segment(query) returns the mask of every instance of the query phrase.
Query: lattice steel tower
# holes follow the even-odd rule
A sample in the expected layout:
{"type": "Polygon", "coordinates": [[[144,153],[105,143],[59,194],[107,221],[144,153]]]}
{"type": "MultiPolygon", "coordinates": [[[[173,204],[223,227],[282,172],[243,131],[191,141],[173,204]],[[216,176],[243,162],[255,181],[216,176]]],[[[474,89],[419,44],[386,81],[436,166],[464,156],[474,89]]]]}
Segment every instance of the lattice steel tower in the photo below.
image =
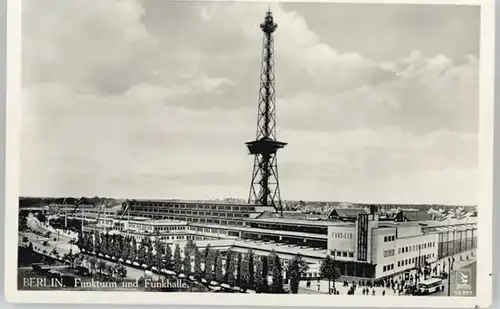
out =
{"type": "Polygon", "coordinates": [[[272,13],[268,10],[265,17],[265,21],[259,26],[264,33],[263,42],[259,101],[258,111],[256,140],[246,143],[248,149],[251,155],[255,156],[249,196],[249,203],[265,206],[271,206],[282,215],[282,205],[278,178],[277,157],[276,158],[277,150],[283,148],[287,143],[276,141],[276,117],[275,94],[274,55],[274,46],[273,33],[277,27],[273,19],[272,13]]]}

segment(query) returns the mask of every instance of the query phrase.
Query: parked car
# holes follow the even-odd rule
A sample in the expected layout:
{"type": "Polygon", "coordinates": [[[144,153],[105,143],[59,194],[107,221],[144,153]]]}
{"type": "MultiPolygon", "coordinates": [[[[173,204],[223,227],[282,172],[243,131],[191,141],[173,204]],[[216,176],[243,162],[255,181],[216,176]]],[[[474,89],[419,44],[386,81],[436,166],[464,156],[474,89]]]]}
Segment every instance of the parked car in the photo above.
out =
{"type": "Polygon", "coordinates": [[[432,278],[447,279],[448,277],[448,273],[446,272],[442,272],[438,275],[432,276],[432,278]]]}

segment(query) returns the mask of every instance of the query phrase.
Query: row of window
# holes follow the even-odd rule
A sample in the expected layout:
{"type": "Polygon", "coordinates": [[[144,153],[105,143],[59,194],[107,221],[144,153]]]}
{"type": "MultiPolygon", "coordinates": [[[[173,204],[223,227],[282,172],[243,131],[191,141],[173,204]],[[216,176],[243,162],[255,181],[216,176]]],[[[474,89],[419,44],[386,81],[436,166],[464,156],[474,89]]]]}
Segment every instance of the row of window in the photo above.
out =
{"type": "Polygon", "coordinates": [[[281,230],[286,231],[301,232],[317,234],[328,234],[328,228],[326,227],[314,226],[296,226],[295,224],[285,225],[287,224],[264,223],[259,223],[251,222],[246,224],[250,226],[250,227],[257,228],[266,229],[281,230]]]}
{"type": "Polygon", "coordinates": [[[210,224],[227,225],[240,226],[244,225],[243,221],[223,220],[211,218],[204,218],[185,216],[161,216],[148,214],[136,213],[131,213],[132,216],[140,216],[153,219],[162,219],[177,220],[181,220],[186,221],[192,223],[203,223],[210,224]]]}
{"type": "MultiPolygon", "coordinates": [[[[412,257],[414,258],[410,258],[403,260],[397,262],[397,267],[400,267],[405,266],[410,264],[413,265],[417,262],[417,257],[412,257]]],[[[433,253],[431,254],[422,255],[422,256],[424,260],[428,260],[435,257],[435,254],[433,253]]]]}
{"type": "Polygon", "coordinates": [[[385,250],[383,253],[384,258],[394,256],[395,254],[395,250],[393,249],[389,249],[391,250],[385,250]]]}
{"type": "Polygon", "coordinates": [[[143,230],[148,230],[163,231],[183,230],[185,230],[185,226],[156,226],[140,224],[130,224],[130,229],[143,230]]]}
{"type": "Polygon", "coordinates": [[[145,214],[150,213],[173,214],[191,215],[202,216],[225,217],[245,217],[245,218],[249,217],[249,213],[241,212],[228,212],[222,211],[224,212],[216,211],[193,211],[189,210],[167,209],[146,209],[142,210],[134,209],[133,212],[141,214],[141,213],[145,214]]]}
{"type": "Polygon", "coordinates": [[[384,242],[391,242],[395,240],[395,236],[393,235],[389,235],[391,236],[384,236],[384,242]]]}
{"type": "Polygon", "coordinates": [[[354,253],[353,252],[339,251],[334,250],[336,251],[331,251],[331,256],[334,257],[347,257],[352,258],[354,257],[354,253]]]}
{"type": "Polygon", "coordinates": [[[390,264],[388,265],[384,265],[383,268],[383,272],[390,271],[394,269],[394,264],[390,264]]]}
{"type": "Polygon", "coordinates": [[[428,248],[435,247],[435,242],[429,242],[427,243],[409,246],[398,248],[398,254],[411,252],[428,248]]]}
{"type": "Polygon", "coordinates": [[[255,207],[250,205],[246,206],[217,205],[195,204],[173,204],[167,203],[169,204],[155,203],[141,203],[139,204],[134,204],[130,206],[134,209],[137,209],[137,207],[157,207],[163,210],[166,208],[191,209],[204,209],[219,210],[242,211],[248,211],[252,212],[255,211],[255,207]]]}
{"type": "Polygon", "coordinates": [[[178,235],[176,236],[159,236],[158,238],[161,240],[191,240],[200,239],[201,237],[201,236],[187,235],[178,235]]]}

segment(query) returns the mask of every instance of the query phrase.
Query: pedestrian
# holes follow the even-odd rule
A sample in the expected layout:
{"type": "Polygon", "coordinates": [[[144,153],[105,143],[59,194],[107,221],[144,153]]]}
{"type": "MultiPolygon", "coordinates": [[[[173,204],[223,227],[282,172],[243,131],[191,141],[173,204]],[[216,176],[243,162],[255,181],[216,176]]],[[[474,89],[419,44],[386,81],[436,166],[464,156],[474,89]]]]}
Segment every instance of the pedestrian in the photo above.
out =
{"type": "Polygon", "coordinates": [[[382,296],[385,296],[385,288],[382,292],[382,296]]]}

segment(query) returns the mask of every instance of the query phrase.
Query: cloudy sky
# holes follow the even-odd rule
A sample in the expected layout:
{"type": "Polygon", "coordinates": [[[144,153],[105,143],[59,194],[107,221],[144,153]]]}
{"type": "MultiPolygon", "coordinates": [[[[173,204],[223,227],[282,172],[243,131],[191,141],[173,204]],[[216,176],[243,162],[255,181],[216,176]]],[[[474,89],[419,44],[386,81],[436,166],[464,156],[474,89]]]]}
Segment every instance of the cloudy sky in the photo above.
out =
{"type": "MultiPolygon", "coordinates": [[[[21,174],[21,195],[66,196],[104,196],[146,198],[198,198],[247,197],[253,161],[243,144],[255,137],[262,35],[259,27],[269,4],[245,3],[194,3],[156,0],[24,0],[23,6],[23,116],[21,174]]],[[[374,5],[275,3],[271,7],[279,27],[275,35],[278,138],[289,143],[278,158],[282,198],[289,199],[409,203],[476,204],[477,187],[479,8],[473,7],[416,5],[374,5]]]]}

